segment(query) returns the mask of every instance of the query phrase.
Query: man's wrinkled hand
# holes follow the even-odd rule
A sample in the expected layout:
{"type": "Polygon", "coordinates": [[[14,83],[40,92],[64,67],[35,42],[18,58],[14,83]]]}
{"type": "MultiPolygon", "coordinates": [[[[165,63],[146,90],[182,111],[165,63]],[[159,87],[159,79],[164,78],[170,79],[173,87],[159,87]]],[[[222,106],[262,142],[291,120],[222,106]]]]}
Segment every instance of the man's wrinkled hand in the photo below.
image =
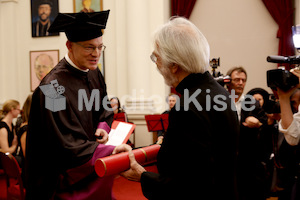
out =
{"type": "Polygon", "coordinates": [[[117,154],[123,152],[127,152],[132,150],[131,146],[130,146],[126,144],[122,144],[117,146],[116,146],[112,153],[113,154],[117,154]]]}
{"type": "Polygon", "coordinates": [[[141,174],[146,171],[140,164],[138,164],[132,151],[129,151],[130,168],[130,169],[119,174],[129,180],[134,181],[140,181],[141,177],[141,174]]]}

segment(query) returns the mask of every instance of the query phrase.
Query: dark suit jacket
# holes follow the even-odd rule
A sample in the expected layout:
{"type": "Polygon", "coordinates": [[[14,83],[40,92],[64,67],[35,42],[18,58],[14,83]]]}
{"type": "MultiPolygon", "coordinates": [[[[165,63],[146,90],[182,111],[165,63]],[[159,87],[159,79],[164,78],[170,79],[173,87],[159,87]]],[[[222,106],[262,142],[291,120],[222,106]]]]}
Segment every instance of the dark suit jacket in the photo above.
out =
{"type": "Polygon", "coordinates": [[[204,74],[192,74],[188,76],[177,86],[176,90],[182,95],[179,101],[169,113],[169,126],[162,145],[157,157],[157,163],[159,174],[148,172],[143,173],[141,179],[142,190],[145,196],[150,199],[189,199],[189,197],[195,199],[236,199],[236,188],[235,181],[237,138],[239,125],[236,112],[231,109],[231,101],[229,97],[229,93],[215,81],[209,73],[205,72],[204,74]],[[222,107],[213,99],[217,95],[222,95],[226,98],[222,101],[228,107],[223,111],[216,111],[213,106],[222,107]],[[202,106],[202,111],[197,110],[197,102],[202,106]],[[193,97],[194,94],[195,99],[189,103],[188,97],[193,97]],[[210,101],[211,107],[210,112],[206,106],[210,101]],[[200,94],[194,93],[200,90],[200,94]],[[189,95],[185,95],[188,91],[189,95]]]}

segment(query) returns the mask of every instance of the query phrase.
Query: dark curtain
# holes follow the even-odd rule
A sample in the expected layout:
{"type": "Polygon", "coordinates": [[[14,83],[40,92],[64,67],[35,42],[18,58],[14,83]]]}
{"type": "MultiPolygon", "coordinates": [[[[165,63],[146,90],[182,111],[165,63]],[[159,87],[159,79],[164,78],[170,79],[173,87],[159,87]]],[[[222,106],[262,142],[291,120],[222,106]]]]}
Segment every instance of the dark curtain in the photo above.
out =
{"type": "MultiPolygon", "coordinates": [[[[171,16],[182,16],[188,19],[190,19],[189,18],[191,14],[193,9],[196,2],[196,0],[171,0],[171,16]]],[[[175,89],[171,87],[171,93],[172,93],[176,94],[180,96],[180,94],[176,92],[176,90],[175,89]]]]}
{"type": "Polygon", "coordinates": [[[188,19],[190,16],[196,1],[197,0],[171,0],[171,6],[172,16],[182,16],[188,19]]]}
{"type": "MultiPolygon", "coordinates": [[[[279,38],[279,46],[278,55],[286,56],[290,56],[295,55],[295,51],[292,38],[292,27],[294,23],[294,4],[293,0],[262,0],[271,15],[278,25],[279,27],[277,34],[277,38],[279,38]]],[[[285,65],[288,70],[289,66],[290,65],[285,65]]]]}

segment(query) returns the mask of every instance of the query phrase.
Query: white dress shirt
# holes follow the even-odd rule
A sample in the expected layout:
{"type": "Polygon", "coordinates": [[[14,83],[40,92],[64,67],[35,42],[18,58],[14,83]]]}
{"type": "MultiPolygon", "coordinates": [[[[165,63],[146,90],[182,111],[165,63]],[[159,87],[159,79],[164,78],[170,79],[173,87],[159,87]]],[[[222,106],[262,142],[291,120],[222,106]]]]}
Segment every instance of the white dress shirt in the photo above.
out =
{"type": "Polygon", "coordinates": [[[298,145],[300,141],[300,106],[299,104],[298,111],[298,112],[293,115],[293,120],[289,127],[287,129],[283,129],[282,124],[281,126],[281,121],[280,119],[279,126],[279,130],[283,133],[284,133],[285,138],[288,143],[293,146],[298,145]]]}
{"type": "Polygon", "coordinates": [[[238,100],[239,101],[235,102],[235,104],[238,116],[239,122],[241,121],[241,116],[242,102],[244,101],[245,97],[245,96],[243,93],[238,100]]]}

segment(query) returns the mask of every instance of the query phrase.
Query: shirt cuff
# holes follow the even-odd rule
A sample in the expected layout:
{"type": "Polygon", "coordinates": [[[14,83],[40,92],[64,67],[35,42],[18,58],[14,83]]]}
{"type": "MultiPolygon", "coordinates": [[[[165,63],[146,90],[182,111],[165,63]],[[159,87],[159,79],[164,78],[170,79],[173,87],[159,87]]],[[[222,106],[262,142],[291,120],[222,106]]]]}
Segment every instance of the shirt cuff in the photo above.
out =
{"type": "Polygon", "coordinates": [[[286,141],[291,145],[293,146],[298,144],[300,140],[299,129],[298,125],[295,119],[293,119],[292,123],[290,125],[287,129],[284,129],[281,124],[281,120],[280,119],[279,126],[279,131],[283,133],[285,136],[286,141]]]}
{"type": "Polygon", "coordinates": [[[108,133],[109,133],[111,129],[107,123],[105,122],[99,122],[97,129],[103,129],[108,133]]]}

